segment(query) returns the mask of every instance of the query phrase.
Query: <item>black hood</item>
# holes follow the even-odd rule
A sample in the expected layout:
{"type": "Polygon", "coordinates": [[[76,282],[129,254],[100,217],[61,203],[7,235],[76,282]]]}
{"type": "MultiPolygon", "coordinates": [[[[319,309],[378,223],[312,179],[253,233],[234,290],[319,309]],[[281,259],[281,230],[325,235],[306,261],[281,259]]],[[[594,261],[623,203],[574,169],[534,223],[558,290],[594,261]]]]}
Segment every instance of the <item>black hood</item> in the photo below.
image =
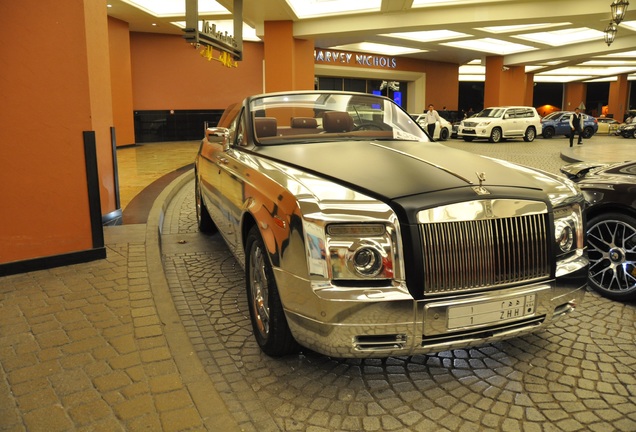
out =
{"type": "Polygon", "coordinates": [[[547,182],[554,183],[554,179],[540,173],[508,163],[458,150],[437,143],[404,141],[341,141],[337,142],[266,146],[256,148],[255,152],[260,155],[298,168],[358,189],[363,189],[372,196],[379,196],[386,200],[393,200],[420,194],[479,185],[478,173],[484,173],[483,187],[506,187],[542,190],[547,187],[547,182]]]}

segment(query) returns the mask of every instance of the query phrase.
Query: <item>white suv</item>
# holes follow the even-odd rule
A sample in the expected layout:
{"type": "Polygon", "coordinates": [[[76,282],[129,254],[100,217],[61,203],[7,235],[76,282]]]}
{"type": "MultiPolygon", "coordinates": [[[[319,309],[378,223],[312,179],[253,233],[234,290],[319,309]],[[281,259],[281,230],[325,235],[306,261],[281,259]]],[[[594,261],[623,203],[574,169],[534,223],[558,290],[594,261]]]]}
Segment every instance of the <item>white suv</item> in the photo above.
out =
{"type": "Polygon", "coordinates": [[[475,115],[463,120],[458,127],[458,138],[462,138],[466,141],[472,141],[478,138],[487,139],[491,142],[496,143],[506,138],[514,138],[523,137],[524,141],[529,142],[534,141],[535,137],[542,133],[541,118],[534,107],[522,106],[507,106],[505,107],[493,107],[487,108],[475,115]]]}

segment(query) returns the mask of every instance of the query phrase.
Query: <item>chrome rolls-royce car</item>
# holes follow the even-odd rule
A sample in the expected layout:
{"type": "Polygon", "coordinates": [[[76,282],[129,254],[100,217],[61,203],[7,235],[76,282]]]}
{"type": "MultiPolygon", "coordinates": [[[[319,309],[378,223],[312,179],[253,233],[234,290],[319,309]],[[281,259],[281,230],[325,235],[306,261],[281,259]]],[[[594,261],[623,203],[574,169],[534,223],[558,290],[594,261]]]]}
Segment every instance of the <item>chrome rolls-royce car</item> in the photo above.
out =
{"type": "Polygon", "coordinates": [[[603,296],[616,300],[636,300],[636,161],[611,164],[598,164],[582,162],[566,165],[560,169],[565,175],[577,182],[589,204],[585,211],[587,218],[587,236],[590,264],[589,285],[603,296]]]}
{"type": "Polygon", "coordinates": [[[432,142],[407,112],[388,98],[360,93],[310,91],[256,95],[229,107],[216,127],[207,129],[195,162],[195,198],[199,229],[219,232],[245,270],[246,292],[254,335],[263,352],[272,356],[287,355],[304,346],[322,354],[341,358],[402,356],[474,346],[537,331],[574,309],[583,299],[588,269],[582,216],[583,196],[573,183],[562,177],[457,150],[432,142]]]}

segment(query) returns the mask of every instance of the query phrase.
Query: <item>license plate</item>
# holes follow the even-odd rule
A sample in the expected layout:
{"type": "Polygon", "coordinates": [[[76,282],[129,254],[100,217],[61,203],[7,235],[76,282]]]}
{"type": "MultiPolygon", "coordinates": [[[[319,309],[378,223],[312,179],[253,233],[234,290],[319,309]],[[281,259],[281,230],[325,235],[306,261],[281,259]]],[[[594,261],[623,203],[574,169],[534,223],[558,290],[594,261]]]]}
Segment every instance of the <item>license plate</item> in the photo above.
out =
{"type": "Polygon", "coordinates": [[[475,130],[471,129],[464,129],[462,132],[465,134],[475,134],[475,130]]]}
{"type": "Polygon", "coordinates": [[[534,314],[535,310],[535,294],[530,295],[520,296],[509,299],[484,302],[461,306],[449,307],[447,313],[448,322],[447,329],[455,329],[519,319],[534,314]]]}

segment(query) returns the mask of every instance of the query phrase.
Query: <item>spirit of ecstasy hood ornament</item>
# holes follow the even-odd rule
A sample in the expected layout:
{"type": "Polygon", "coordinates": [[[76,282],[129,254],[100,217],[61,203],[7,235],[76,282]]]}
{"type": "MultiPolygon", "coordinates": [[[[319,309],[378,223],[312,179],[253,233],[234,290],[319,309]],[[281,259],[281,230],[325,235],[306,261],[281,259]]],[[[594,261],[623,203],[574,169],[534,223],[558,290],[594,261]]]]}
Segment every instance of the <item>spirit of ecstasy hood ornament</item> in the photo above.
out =
{"type": "Polygon", "coordinates": [[[488,195],[491,193],[484,187],[483,186],[483,182],[485,182],[486,178],[485,172],[476,172],[477,177],[479,181],[479,186],[474,186],[472,187],[475,192],[479,195],[488,195]]]}

